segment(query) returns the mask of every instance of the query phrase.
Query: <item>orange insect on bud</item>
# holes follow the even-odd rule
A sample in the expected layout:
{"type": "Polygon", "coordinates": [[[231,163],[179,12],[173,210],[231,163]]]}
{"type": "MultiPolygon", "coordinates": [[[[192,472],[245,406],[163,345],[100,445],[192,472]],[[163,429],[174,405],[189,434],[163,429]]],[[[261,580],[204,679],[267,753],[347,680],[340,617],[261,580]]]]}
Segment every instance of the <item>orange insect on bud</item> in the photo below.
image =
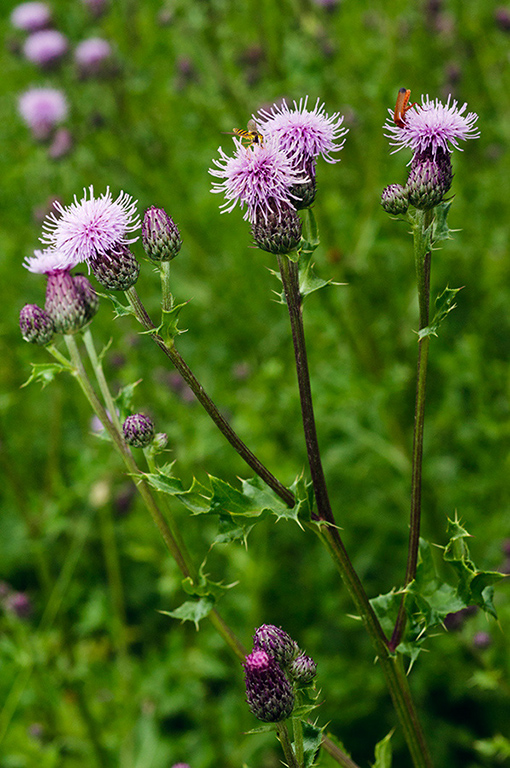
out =
{"type": "Polygon", "coordinates": [[[403,128],[405,124],[405,113],[416,104],[408,104],[410,97],[410,89],[401,88],[398,93],[394,114],[394,121],[397,126],[403,128]]]}

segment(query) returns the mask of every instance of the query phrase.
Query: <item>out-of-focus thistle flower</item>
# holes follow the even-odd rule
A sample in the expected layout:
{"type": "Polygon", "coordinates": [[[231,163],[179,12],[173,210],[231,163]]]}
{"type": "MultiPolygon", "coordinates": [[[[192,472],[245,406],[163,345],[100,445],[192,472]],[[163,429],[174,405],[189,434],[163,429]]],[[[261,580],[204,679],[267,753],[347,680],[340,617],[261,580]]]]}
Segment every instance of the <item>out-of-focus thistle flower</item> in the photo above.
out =
{"type": "Polygon", "coordinates": [[[34,32],[48,26],[51,21],[51,12],[47,4],[43,2],[37,2],[25,2],[15,7],[11,13],[10,19],[11,23],[15,28],[28,32],[34,32]]]}
{"type": "Polygon", "coordinates": [[[264,722],[278,722],[289,717],[294,707],[295,699],[293,688],[277,661],[264,650],[255,650],[246,657],[244,664],[247,701],[251,712],[260,720],[264,722]]]}
{"type": "Polygon", "coordinates": [[[312,110],[307,109],[308,96],[298,102],[294,101],[292,110],[284,100],[280,105],[274,105],[269,109],[259,109],[257,120],[264,139],[274,139],[281,151],[289,157],[296,170],[306,179],[306,183],[291,189],[294,205],[297,209],[307,207],[315,200],[316,186],[316,161],[319,156],[323,157],[327,162],[334,163],[341,159],[330,156],[332,152],[338,152],[343,148],[348,130],[342,126],[344,118],[338,112],[330,116],[325,112],[325,107],[318,98],[312,110]]]}
{"type": "Polygon", "coordinates": [[[157,262],[164,261],[170,261],[179,253],[182,243],[178,227],[164,209],[152,206],[145,211],[142,226],[142,241],[145,252],[152,260],[157,262]]]}
{"type": "Polygon", "coordinates": [[[79,74],[83,77],[92,77],[106,72],[107,66],[112,56],[112,49],[109,42],[99,37],[95,37],[84,40],[77,45],[73,55],[78,68],[79,74]]]}
{"type": "Polygon", "coordinates": [[[233,138],[236,150],[232,158],[219,148],[220,159],[212,160],[216,167],[209,170],[210,174],[223,180],[219,182],[213,182],[212,193],[223,193],[227,200],[221,207],[223,212],[231,212],[238,202],[241,208],[247,208],[243,217],[253,223],[275,214],[279,217],[284,209],[295,208],[290,190],[294,185],[305,181],[301,174],[294,168],[291,159],[278,148],[276,141],[269,138],[261,144],[254,144],[250,147],[245,147],[239,139],[233,138]]]}
{"type": "Polygon", "coordinates": [[[64,56],[68,49],[68,43],[66,38],[63,34],[56,30],[50,29],[44,29],[33,33],[26,39],[23,48],[23,55],[30,61],[43,68],[50,67],[60,60],[64,56]]]}
{"type": "Polygon", "coordinates": [[[22,118],[31,130],[34,137],[38,140],[45,140],[49,138],[55,126],[66,119],[68,112],[67,100],[61,91],[51,88],[31,88],[20,95],[18,102],[18,109],[22,118]]]}
{"type": "Polygon", "coordinates": [[[66,128],[62,127],[55,131],[51,144],[48,148],[48,156],[53,160],[57,160],[67,155],[72,150],[73,144],[73,138],[71,132],[66,128]]]}
{"type": "Polygon", "coordinates": [[[257,628],[253,637],[254,649],[265,651],[284,667],[289,664],[291,660],[299,654],[299,649],[297,643],[291,638],[289,634],[279,627],[271,624],[264,624],[257,628]]]}
{"type": "Polygon", "coordinates": [[[458,102],[449,95],[445,105],[439,99],[431,100],[428,95],[422,97],[422,102],[413,108],[407,110],[401,126],[394,123],[394,110],[389,110],[391,118],[384,126],[387,131],[386,136],[395,148],[395,152],[401,149],[410,148],[416,153],[426,154],[433,157],[440,151],[444,153],[450,153],[455,149],[461,149],[458,142],[462,140],[478,138],[480,134],[475,126],[478,116],[473,112],[466,113],[467,103],[458,108],[458,102]]]}
{"type": "Polygon", "coordinates": [[[126,442],[133,447],[147,447],[152,441],[155,434],[154,422],[148,416],[138,413],[127,417],[123,424],[123,432],[126,442]]]}
{"type": "Polygon", "coordinates": [[[407,211],[409,204],[408,194],[406,188],[399,184],[393,184],[386,187],[383,191],[381,197],[381,203],[385,211],[390,214],[396,215],[403,214],[407,211]]]}
{"type": "Polygon", "coordinates": [[[106,10],[108,5],[107,0],[82,0],[83,5],[87,7],[90,13],[96,18],[100,17],[106,10]]]}
{"type": "Polygon", "coordinates": [[[72,277],[70,270],[76,265],[76,261],[65,257],[62,253],[51,249],[35,250],[34,256],[26,258],[24,265],[29,271],[47,275],[45,311],[50,317],[57,333],[74,333],[80,330],[89,323],[97,310],[98,306],[97,296],[92,295],[92,286],[87,287],[83,276],[72,277]]]}
{"type": "Polygon", "coordinates": [[[32,604],[27,594],[22,592],[14,592],[6,598],[5,605],[5,609],[15,614],[19,619],[28,619],[32,613],[32,604]]]}
{"type": "Polygon", "coordinates": [[[28,342],[40,345],[47,345],[52,339],[55,331],[53,322],[49,314],[44,310],[34,304],[27,304],[20,310],[20,328],[23,339],[28,342]]]}
{"type": "Polygon", "coordinates": [[[316,677],[317,666],[315,662],[311,657],[304,654],[301,654],[291,661],[288,667],[288,672],[298,685],[308,685],[316,677]]]}
{"type": "Polygon", "coordinates": [[[121,192],[117,199],[113,200],[109,189],[95,199],[93,186],[89,186],[89,197],[85,189],[81,201],[74,197],[74,204],[64,207],[57,201],[54,205],[56,213],[49,213],[43,225],[43,233],[41,241],[60,253],[66,258],[74,259],[76,264],[82,261],[91,263],[93,259],[103,255],[107,259],[109,254],[136,241],[139,237],[127,238],[127,234],[139,228],[140,221],[136,211],[136,203],[128,194],[121,192]]]}

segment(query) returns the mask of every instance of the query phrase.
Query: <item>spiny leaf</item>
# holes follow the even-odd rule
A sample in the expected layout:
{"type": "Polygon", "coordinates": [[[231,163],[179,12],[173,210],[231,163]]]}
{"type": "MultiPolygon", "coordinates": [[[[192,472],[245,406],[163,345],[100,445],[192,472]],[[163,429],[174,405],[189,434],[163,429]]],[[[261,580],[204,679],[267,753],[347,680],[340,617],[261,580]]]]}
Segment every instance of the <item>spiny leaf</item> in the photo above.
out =
{"type": "Polygon", "coordinates": [[[173,611],[160,611],[160,613],[179,619],[183,622],[186,621],[192,621],[195,625],[196,629],[198,630],[200,621],[208,615],[214,606],[215,601],[211,596],[207,596],[194,601],[187,601],[173,611]]]}
{"type": "Polygon", "coordinates": [[[322,743],[323,733],[324,729],[307,722],[302,723],[303,741],[303,764],[304,768],[311,768],[315,763],[315,759],[322,743]]]}
{"type": "Polygon", "coordinates": [[[453,200],[453,198],[438,204],[434,210],[434,218],[432,226],[432,235],[431,239],[433,243],[442,240],[451,239],[450,232],[454,230],[450,230],[447,224],[447,219],[453,200]]]}
{"type": "Polygon", "coordinates": [[[188,302],[185,302],[174,306],[170,309],[164,309],[162,312],[162,322],[158,329],[159,332],[166,344],[170,343],[178,335],[186,332],[186,329],[178,329],[178,318],[182,308],[186,306],[188,302]]]}
{"type": "Polygon", "coordinates": [[[376,744],[375,751],[375,763],[373,764],[373,768],[391,768],[392,760],[392,753],[391,738],[394,732],[393,728],[383,739],[376,744]]]}
{"type": "Polygon", "coordinates": [[[331,280],[326,281],[318,277],[313,270],[314,264],[312,264],[312,254],[306,254],[302,253],[299,262],[299,286],[301,295],[304,297],[329,285],[339,285],[339,283],[335,283],[331,280]]]}
{"type": "Polygon", "coordinates": [[[119,412],[120,421],[123,422],[127,416],[133,413],[134,408],[133,403],[135,389],[142,380],[138,380],[121,388],[114,400],[119,412]]]}
{"type": "Polygon", "coordinates": [[[129,304],[125,305],[119,301],[115,295],[110,293],[98,293],[99,296],[107,299],[111,301],[114,307],[114,315],[115,319],[124,316],[131,315],[135,315],[135,311],[133,309],[129,304]]]}
{"type": "Polygon", "coordinates": [[[22,386],[25,387],[35,381],[40,382],[43,388],[47,386],[52,381],[53,381],[56,375],[64,371],[72,371],[71,365],[67,366],[59,363],[54,363],[36,364],[32,363],[32,371],[30,376],[22,386]]]}
{"type": "Polygon", "coordinates": [[[435,314],[430,324],[418,332],[418,336],[420,340],[427,336],[438,336],[437,332],[440,325],[449,313],[457,306],[454,302],[456,296],[462,288],[456,288],[452,289],[447,286],[441,294],[437,296],[435,303],[435,314]]]}

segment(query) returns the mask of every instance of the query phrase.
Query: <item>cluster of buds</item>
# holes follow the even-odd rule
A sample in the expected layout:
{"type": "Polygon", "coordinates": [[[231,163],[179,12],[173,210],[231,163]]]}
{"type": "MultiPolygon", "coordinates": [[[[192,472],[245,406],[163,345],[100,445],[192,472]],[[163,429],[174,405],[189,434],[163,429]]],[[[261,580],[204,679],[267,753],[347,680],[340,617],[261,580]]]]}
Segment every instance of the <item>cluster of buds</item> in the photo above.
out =
{"type": "Polygon", "coordinates": [[[251,712],[262,722],[278,722],[291,716],[295,704],[295,692],[297,688],[308,685],[312,682],[316,674],[316,665],[312,658],[301,652],[296,642],[283,629],[266,623],[257,629],[253,637],[254,649],[245,659],[244,665],[247,701],[251,712]]]}

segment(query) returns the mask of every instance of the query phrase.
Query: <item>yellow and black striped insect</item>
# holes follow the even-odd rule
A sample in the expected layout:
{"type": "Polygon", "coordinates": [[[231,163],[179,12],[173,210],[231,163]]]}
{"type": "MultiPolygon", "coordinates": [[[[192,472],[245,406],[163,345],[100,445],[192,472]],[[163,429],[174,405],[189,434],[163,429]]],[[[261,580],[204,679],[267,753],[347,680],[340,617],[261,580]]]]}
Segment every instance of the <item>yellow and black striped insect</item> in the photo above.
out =
{"type": "Polygon", "coordinates": [[[246,147],[249,147],[255,144],[263,145],[263,135],[258,130],[255,120],[251,119],[248,122],[246,130],[242,129],[235,129],[231,132],[223,132],[229,135],[238,136],[246,147]]]}

